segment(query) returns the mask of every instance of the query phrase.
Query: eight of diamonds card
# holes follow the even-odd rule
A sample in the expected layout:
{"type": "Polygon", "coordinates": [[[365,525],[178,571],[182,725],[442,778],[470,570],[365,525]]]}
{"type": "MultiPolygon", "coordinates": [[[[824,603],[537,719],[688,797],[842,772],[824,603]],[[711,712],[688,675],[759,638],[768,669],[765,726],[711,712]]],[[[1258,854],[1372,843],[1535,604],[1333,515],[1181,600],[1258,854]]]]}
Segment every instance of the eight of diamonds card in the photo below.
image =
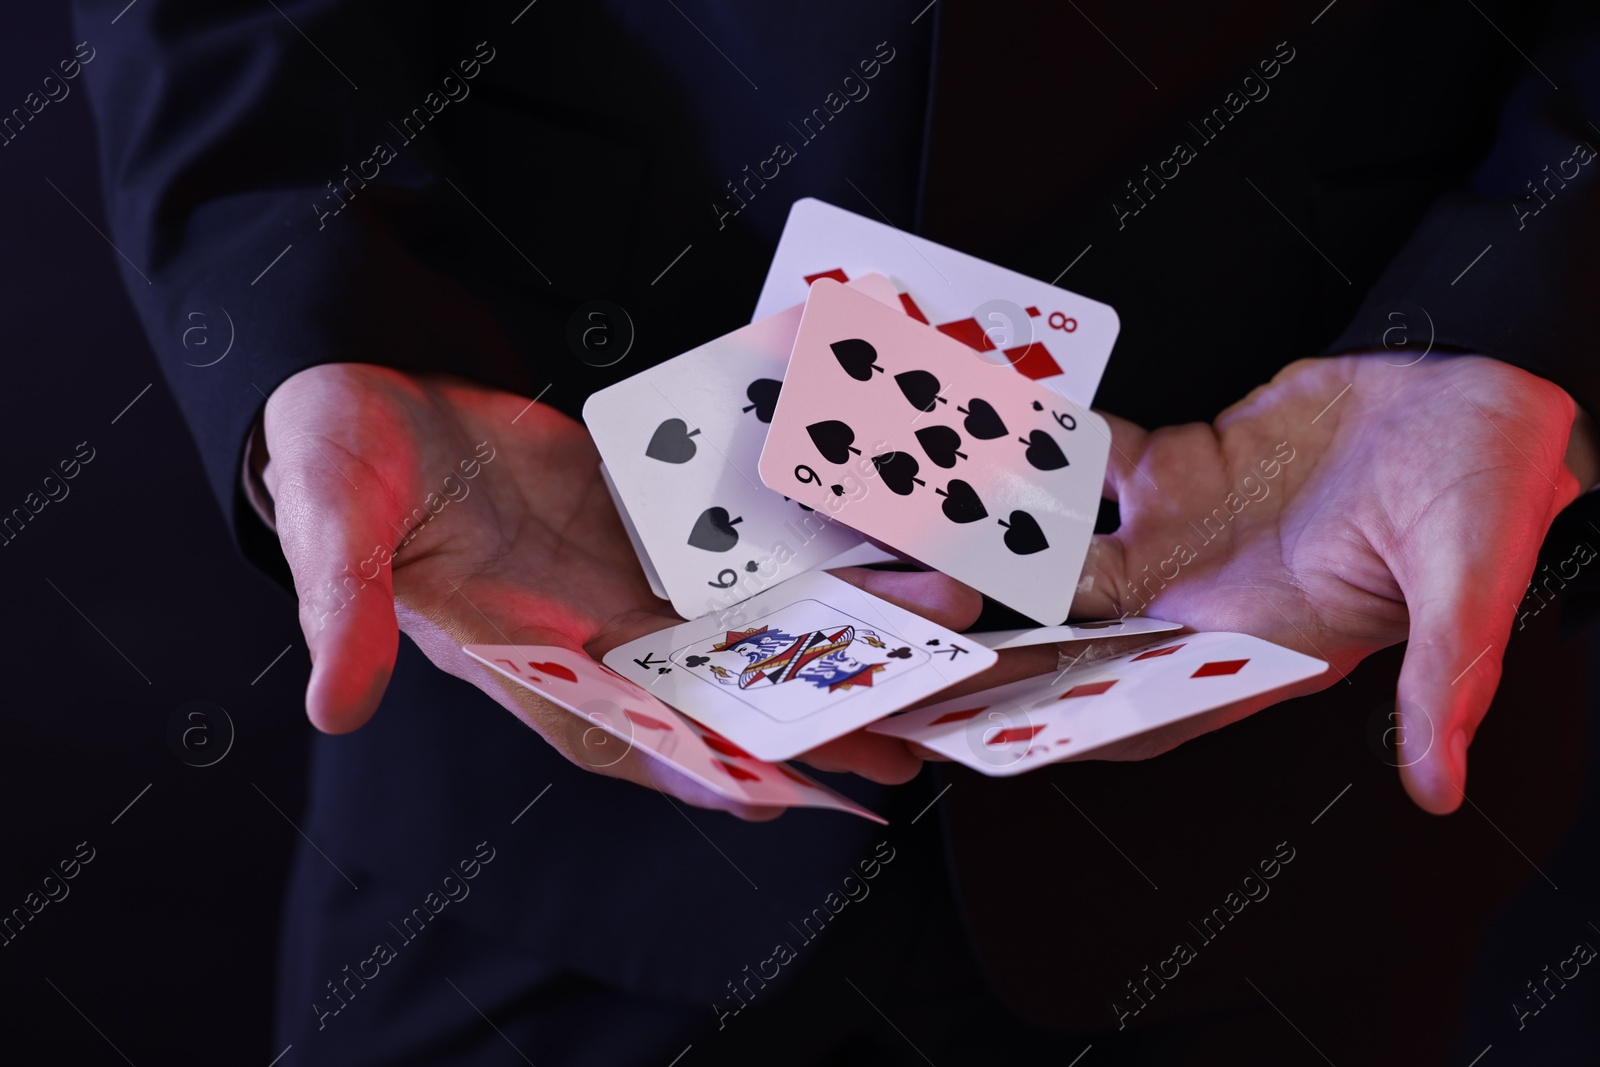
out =
{"type": "Polygon", "coordinates": [[[1112,307],[812,198],[804,198],[793,204],[753,317],[759,319],[805,299],[809,285],[818,277],[852,281],[870,270],[886,274],[898,289],[906,314],[971,347],[983,360],[1039,382],[1085,406],[1091,404],[1119,330],[1119,319],[1112,307]]]}
{"type": "Polygon", "coordinates": [[[618,647],[603,657],[606,665],[663,701],[762,759],[779,761],[803,753],[981,672],[997,661],[997,654],[960,635],[866,593],[825,572],[811,572],[751,598],[734,610],[675,626],[618,647]]]}

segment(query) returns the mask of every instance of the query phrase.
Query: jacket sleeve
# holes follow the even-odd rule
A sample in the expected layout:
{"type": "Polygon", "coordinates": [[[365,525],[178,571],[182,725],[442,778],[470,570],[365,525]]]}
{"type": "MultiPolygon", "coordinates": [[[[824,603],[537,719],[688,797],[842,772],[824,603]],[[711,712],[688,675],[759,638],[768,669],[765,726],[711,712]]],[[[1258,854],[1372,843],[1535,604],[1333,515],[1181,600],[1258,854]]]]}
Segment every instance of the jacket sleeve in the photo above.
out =
{"type": "MultiPolygon", "coordinates": [[[[1405,349],[1391,358],[1398,364],[1426,352],[1478,352],[1526,369],[1564,387],[1590,416],[1600,415],[1600,150],[1600,131],[1591,120],[1600,116],[1600,14],[1592,3],[1568,4],[1551,20],[1542,47],[1529,48],[1525,75],[1504,105],[1493,145],[1465,186],[1435,202],[1328,353],[1405,349]]],[[[1587,492],[1559,516],[1545,540],[1530,590],[1518,615],[1536,613],[1554,593],[1576,593],[1563,616],[1568,631],[1600,614],[1600,567],[1582,566],[1600,547],[1600,492],[1587,492]]]]}
{"type": "Polygon", "coordinates": [[[1589,119],[1600,114],[1600,17],[1592,3],[1565,5],[1548,26],[1545,46],[1530,51],[1525,75],[1504,105],[1493,146],[1465,187],[1437,200],[1366,298],[1359,313],[1327,351],[1340,352],[1400,347],[1482,353],[1537,373],[1565,387],[1587,411],[1600,414],[1600,362],[1593,349],[1600,336],[1600,259],[1594,252],[1600,237],[1600,132],[1589,119]]]}
{"type": "Polygon", "coordinates": [[[84,80],[96,118],[107,218],[125,281],[161,368],[201,452],[208,480],[242,549],[255,563],[282,574],[276,539],[254,516],[240,488],[246,437],[275,386],[302,369],[327,362],[358,361],[469,375],[511,388],[527,388],[510,346],[486,304],[430,262],[427,254],[465,210],[425,125],[454,99],[463,99],[496,56],[493,44],[439,25],[427,6],[414,1],[364,4],[313,0],[272,4],[227,0],[77,0],[74,13],[84,80]]]}

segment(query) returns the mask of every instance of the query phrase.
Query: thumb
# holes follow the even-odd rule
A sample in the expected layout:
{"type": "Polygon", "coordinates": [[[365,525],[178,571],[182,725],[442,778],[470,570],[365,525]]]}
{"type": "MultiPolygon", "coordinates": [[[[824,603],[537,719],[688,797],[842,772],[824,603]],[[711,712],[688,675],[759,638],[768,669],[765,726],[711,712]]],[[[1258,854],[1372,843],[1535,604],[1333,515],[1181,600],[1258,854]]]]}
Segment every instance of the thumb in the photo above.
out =
{"type": "Polygon", "coordinates": [[[1518,601],[1535,564],[1539,540],[1516,528],[1521,510],[1513,503],[1487,520],[1488,528],[1471,529],[1464,523],[1445,531],[1424,526],[1413,531],[1404,565],[1393,566],[1411,617],[1408,644],[1397,688],[1398,733],[1396,755],[1404,787],[1417,805],[1436,815],[1454,812],[1464,797],[1467,749],[1495,694],[1502,672],[1502,661],[1518,601]]]}
{"type": "Polygon", "coordinates": [[[263,476],[274,498],[279,539],[293,576],[299,607],[299,618],[313,664],[306,697],[307,716],[320,731],[343,734],[361,727],[376,710],[392,673],[398,646],[398,627],[394,608],[391,556],[403,532],[389,523],[388,497],[373,471],[341,450],[320,448],[303,435],[276,435],[271,432],[272,408],[267,412],[268,440],[281,436],[263,476]]]}
{"type": "Polygon", "coordinates": [[[831,571],[835,576],[898,607],[915,613],[950,630],[961,631],[976,623],[982,609],[982,595],[970,587],[937,571],[880,571],[859,567],[848,567],[831,571]]]}
{"type": "MultiPolygon", "coordinates": [[[[1094,536],[1091,541],[1071,608],[1071,617],[1082,619],[1116,617],[1128,612],[1131,605],[1122,593],[1129,585],[1125,535],[1127,531],[1135,528],[1142,502],[1155,484],[1140,466],[1150,435],[1139,425],[1096,408],[1096,413],[1106,421],[1110,431],[1108,459],[1102,487],[1102,498],[1119,503],[1124,538],[1115,534],[1094,536]]],[[[1141,604],[1132,614],[1143,612],[1141,604]]]]}
{"type": "Polygon", "coordinates": [[[1154,489],[1154,482],[1148,482],[1148,475],[1142,472],[1139,463],[1151,435],[1137,424],[1102,410],[1095,409],[1095,413],[1105,420],[1110,430],[1108,461],[1101,494],[1106,500],[1121,501],[1125,488],[1132,487],[1137,480],[1146,479],[1150,487],[1154,489]]]}

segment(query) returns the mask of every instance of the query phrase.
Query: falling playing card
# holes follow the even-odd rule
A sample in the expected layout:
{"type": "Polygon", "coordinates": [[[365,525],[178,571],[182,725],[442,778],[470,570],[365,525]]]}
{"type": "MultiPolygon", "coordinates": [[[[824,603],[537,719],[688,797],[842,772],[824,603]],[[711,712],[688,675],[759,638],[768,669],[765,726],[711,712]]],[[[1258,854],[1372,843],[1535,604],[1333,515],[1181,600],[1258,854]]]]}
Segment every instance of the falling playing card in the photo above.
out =
{"type": "Polygon", "coordinates": [[[965,636],[996,651],[1045,644],[1104,640],[1110,638],[1167,632],[1181,628],[1181,624],[1137,616],[1127,616],[1117,619],[1110,619],[1036,628],[974,632],[970,632],[965,636]]]}
{"type": "Polygon", "coordinates": [[[602,479],[612,500],[652,592],[661,599],[668,599],[668,595],[650,559],[631,517],[625,507],[621,497],[609,472],[603,463],[598,466],[602,479]]]}
{"type": "Polygon", "coordinates": [[[805,299],[810,282],[821,276],[846,282],[872,270],[887,274],[901,292],[906,312],[974,349],[988,362],[1008,366],[1084,406],[1090,406],[1120,328],[1117,314],[1111,307],[809,197],[793,204],[753,317],[757,320],[805,299]]]}
{"type": "Polygon", "coordinates": [[[871,725],[870,732],[911,740],[990,776],[1013,776],[1213,709],[1315,677],[1328,668],[1322,661],[1248,635],[1229,633],[1189,633],[1161,639],[1118,656],[925,707],[871,725]]]}
{"type": "Polygon", "coordinates": [[[711,728],[761,759],[779,760],[798,755],[966,679],[996,662],[997,654],[931,622],[862,591],[826,572],[811,572],[747,600],[730,611],[684,623],[618,647],[604,657],[606,665],[686,715],[711,728]]]}
{"type": "Polygon", "coordinates": [[[722,796],[753,805],[781,807],[818,807],[845,811],[882,823],[886,821],[792,768],[758,760],[727,739],[684,718],[631,682],[626,681],[580,652],[556,646],[466,645],[465,652],[494,670],[594,724],[602,732],[619,743],[608,748],[605,742],[585,738],[585,751],[609,767],[635,748],[664,762],[722,796]]]}
{"type": "MultiPolygon", "coordinates": [[[[654,566],[666,598],[685,619],[719,610],[830,560],[861,543],[858,534],[763,486],[755,468],[783,380],[802,309],[797,306],[724,336],[591,395],[584,407],[584,417],[618,496],[637,533],[642,559],[654,566]]],[[[893,290],[880,275],[856,280],[853,287],[875,302],[895,300],[893,290]]]]}
{"type": "Polygon", "coordinates": [[[760,459],[759,474],[765,485],[949,575],[1044,624],[1067,619],[1097,518],[1110,438],[1104,419],[1020,375],[984,362],[965,346],[828,278],[812,285],[785,380],[760,459]]]}

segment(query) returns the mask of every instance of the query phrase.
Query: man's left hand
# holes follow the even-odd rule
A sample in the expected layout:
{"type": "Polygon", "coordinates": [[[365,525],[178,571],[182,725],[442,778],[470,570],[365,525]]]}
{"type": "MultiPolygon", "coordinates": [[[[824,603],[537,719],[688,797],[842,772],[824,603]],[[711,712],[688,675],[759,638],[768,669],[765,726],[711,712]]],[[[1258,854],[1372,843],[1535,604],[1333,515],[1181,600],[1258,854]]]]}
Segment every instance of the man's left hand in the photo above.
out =
{"type": "MultiPolygon", "coordinates": [[[[1135,612],[1205,630],[1243,631],[1327,660],[1333,669],[1287,695],[1325,689],[1378,649],[1409,639],[1398,686],[1402,775],[1407,791],[1425,810],[1445,814],[1460,805],[1465,784],[1467,748],[1496,691],[1505,646],[1544,537],[1554,517],[1594,480],[1595,458],[1587,434],[1573,435],[1576,405],[1564,390],[1527,372],[1481,356],[1432,357],[1404,367],[1375,354],[1294,362],[1214,421],[1145,431],[1110,415],[1114,444],[1104,492],[1119,503],[1122,525],[1114,534],[1096,538],[1084,571],[1090,585],[1076,597],[1073,615],[1096,618],[1135,612]]],[[[1281,690],[1134,738],[1108,753],[1113,758],[1147,758],[1285,698],[1281,690]]]]}

